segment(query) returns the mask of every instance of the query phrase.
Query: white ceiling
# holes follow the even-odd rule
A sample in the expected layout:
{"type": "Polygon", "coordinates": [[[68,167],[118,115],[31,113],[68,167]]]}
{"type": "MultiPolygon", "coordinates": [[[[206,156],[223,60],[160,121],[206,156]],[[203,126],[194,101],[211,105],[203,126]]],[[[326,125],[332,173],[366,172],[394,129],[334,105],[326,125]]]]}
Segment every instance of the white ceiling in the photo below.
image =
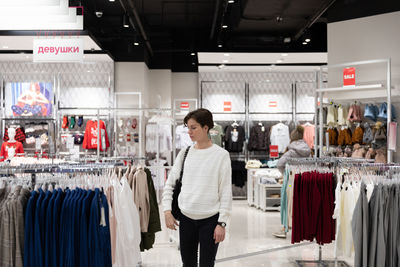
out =
{"type": "Polygon", "coordinates": [[[199,64],[327,64],[327,53],[262,53],[231,53],[227,52],[221,53],[210,53],[198,52],[198,60],[199,64]]]}

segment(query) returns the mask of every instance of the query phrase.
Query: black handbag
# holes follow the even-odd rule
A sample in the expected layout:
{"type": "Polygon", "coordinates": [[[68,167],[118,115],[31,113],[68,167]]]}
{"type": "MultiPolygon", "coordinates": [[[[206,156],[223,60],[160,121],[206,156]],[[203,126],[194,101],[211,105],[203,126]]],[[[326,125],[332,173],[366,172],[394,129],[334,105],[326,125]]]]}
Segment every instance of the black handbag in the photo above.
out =
{"type": "Polygon", "coordinates": [[[178,204],[178,198],[181,191],[182,184],[182,180],[184,169],[184,164],[188,153],[190,148],[190,145],[186,150],[184,156],[180,173],[180,177],[179,178],[176,182],[175,186],[173,190],[173,196],[172,203],[171,212],[173,216],[176,220],[180,220],[182,214],[178,204]]]}

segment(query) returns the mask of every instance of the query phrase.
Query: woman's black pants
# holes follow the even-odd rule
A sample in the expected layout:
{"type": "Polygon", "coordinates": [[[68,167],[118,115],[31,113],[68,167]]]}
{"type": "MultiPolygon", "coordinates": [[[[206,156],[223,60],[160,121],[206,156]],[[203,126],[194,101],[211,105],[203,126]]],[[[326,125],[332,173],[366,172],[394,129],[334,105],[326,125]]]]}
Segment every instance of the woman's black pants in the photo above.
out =
{"type": "Polygon", "coordinates": [[[198,247],[200,243],[200,267],[213,267],[215,263],[215,259],[218,247],[218,244],[215,244],[214,235],[214,231],[218,223],[219,213],[213,216],[205,219],[195,220],[189,218],[183,215],[179,223],[180,243],[180,248],[183,267],[198,267],[198,247]]]}

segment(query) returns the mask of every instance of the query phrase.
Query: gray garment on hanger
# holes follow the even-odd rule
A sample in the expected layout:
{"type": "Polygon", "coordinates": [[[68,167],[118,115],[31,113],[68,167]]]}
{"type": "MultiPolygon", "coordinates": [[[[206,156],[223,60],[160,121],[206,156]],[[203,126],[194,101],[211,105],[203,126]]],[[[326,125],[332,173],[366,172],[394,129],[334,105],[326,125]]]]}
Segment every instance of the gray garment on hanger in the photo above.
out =
{"type": "Polygon", "coordinates": [[[388,247],[386,256],[387,258],[386,262],[386,266],[391,267],[398,267],[397,252],[397,247],[398,233],[399,221],[398,211],[399,213],[398,197],[399,191],[398,184],[390,185],[390,194],[389,196],[391,204],[389,214],[390,212],[390,220],[387,244],[388,247]]]}
{"type": "Polygon", "coordinates": [[[380,185],[381,196],[379,205],[378,218],[378,236],[377,240],[376,261],[376,265],[374,266],[385,266],[386,254],[386,240],[387,224],[386,222],[387,218],[385,218],[386,213],[387,199],[387,190],[384,186],[380,185]]]}
{"type": "Polygon", "coordinates": [[[366,194],[366,186],[363,182],[361,185],[360,195],[356,204],[352,219],[352,230],[354,245],[355,254],[354,263],[354,267],[367,267],[368,259],[368,217],[369,219],[368,212],[369,214],[368,205],[368,200],[366,194]]]}
{"type": "Polygon", "coordinates": [[[375,267],[376,265],[376,256],[378,232],[377,233],[378,227],[378,219],[379,203],[381,196],[381,191],[380,189],[381,185],[376,185],[378,186],[375,186],[369,202],[369,236],[368,259],[368,267],[375,267]]]}

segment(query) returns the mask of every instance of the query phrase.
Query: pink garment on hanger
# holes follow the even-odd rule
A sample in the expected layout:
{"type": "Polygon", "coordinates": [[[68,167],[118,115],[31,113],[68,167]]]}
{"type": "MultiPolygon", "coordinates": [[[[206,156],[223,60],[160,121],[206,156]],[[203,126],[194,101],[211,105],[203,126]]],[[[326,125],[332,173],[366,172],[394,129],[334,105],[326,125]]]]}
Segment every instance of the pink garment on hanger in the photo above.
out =
{"type": "Polygon", "coordinates": [[[315,131],[315,126],[311,124],[305,124],[301,126],[304,128],[303,140],[304,139],[308,146],[312,149],[314,147],[315,131]]]}
{"type": "Polygon", "coordinates": [[[395,122],[390,122],[389,127],[388,145],[388,149],[391,150],[396,151],[397,135],[397,123],[395,122]]]}

